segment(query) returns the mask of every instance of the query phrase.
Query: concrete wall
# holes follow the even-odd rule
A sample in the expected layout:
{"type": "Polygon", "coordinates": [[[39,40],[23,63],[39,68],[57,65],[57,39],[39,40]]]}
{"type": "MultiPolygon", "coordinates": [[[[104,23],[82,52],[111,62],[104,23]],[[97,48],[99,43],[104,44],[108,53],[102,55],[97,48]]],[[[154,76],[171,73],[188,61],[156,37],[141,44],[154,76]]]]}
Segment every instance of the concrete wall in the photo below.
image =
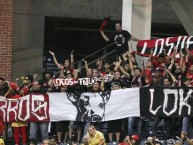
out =
{"type": "Polygon", "coordinates": [[[43,64],[43,54],[44,34],[44,17],[40,16],[32,15],[27,15],[22,14],[18,15],[14,15],[14,29],[13,50],[13,60],[12,65],[13,63],[12,70],[12,79],[14,79],[17,77],[23,76],[25,74],[41,73],[43,64]]]}
{"type": "MultiPolygon", "coordinates": [[[[29,72],[41,74],[42,70],[44,37],[44,24],[45,16],[61,17],[68,18],[73,18],[96,19],[103,19],[104,16],[111,16],[112,14],[114,20],[121,20],[122,16],[122,0],[15,0],[14,13],[14,22],[13,55],[12,80],[29,72]]],[[[168,0],[153,0],[152,12],[152,22],[157,23],[180,23],[179,19],[178,19],[170,5],[168,0]]]]}
{"type": "Polygon", "coordinates": [[[114,20],[121,20],[122,14],[122,0],[63,0],[15,0],[14,15],[14,27],[13,50],[13,57],[12,78],[13,80],[18,77],[22,76],[28,73],[36,73],[41,74],[43,70],[42,71],[43,63],[44,33],[44,22],[45,16],[49,16],[71,18],[97,19],[102,19],[106,16],[112,15],[114,20]]]}
{"type": "Polygon", "coordinates": [[[169,0],[152,0],[152,22],[155,23],[161,23],[176,24],[181,24],[181,23],[170,4],[169,0]]]}

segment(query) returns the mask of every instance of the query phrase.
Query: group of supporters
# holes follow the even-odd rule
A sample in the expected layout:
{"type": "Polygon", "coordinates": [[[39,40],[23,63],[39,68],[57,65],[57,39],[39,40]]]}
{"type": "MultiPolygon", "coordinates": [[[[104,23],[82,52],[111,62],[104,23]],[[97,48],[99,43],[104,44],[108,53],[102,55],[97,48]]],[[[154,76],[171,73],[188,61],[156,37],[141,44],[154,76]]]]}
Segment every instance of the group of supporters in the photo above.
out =
{"type": "MultiPolygon", "coordinates": [[[[72,52],[70,55],[70,59],[65,59],[63,65],[58,62],[54,52],[50,51],[50,52],[56,65],[60,71],[60,75],[56,75],[50,72],[45,72],[42,79],[38,80],[36,75],[26,75],[23,79],[22,85],[19,84],[17,79],[15,82],[9,82],[0,77],[0,96],[7,98],[12,98],[16,99],[31,93],[44,94],[50,92],[71,92],[75,91],[86,92],[100,92],[106,90],[113,90],[137,87],[149,86],[156,87],[174,87],[181,86],[192,87],[193,83],[193,53],[186,48],[177,55],[176,47],[171,55],[167,56],[164,50],[156,57],[152,57],[153,53],[152,50],[147,61],[142,63],[142,68],[139,67],[134,54],[128,51],[123,53],[113,62],[109,62],[108,58],[102,59],[98,59],[95,66],[89,68],[87,60],[82,60],[85,64],[85,73],[81,70],[74,68],[74,56],[72,52]],[[55,86],[55,78],[73,80],[74,83],[80,78],[87,78],[101,81],[95,81],[88,85],[80,85],[78,82],[71,85],[67,85],[55,86]],[[175,57],[180,54],[180,57],[175,57]]],[[[141,134],[143,123],[150,119],[147,117],[128,117],[130,118],[109,121],[104,123],[102,122],[79,122],[67,120],[59,122],[51,122],[51,137],[49,140],[49,122],[13,122],[9,124],[1,122],[0,127],[0,135],[3,137],[0,140],[0,145],[6,137],[7,129],[9,125],[12,127],[14,136],[15,145],[19,145],[22,139],[22,144],[26,145],[29,139],[30,145],[37,144],[37,142],[41,142],[44,144],[60,144],[65,142],[72,143],[80,143],[92,145],[103,145],[106,141],[111,142],[115,141],[124,144],[136,145],[140,143],[141,139],[141,134]],[[102,133],[105,125],[107,125],[107,130],[108,134],[105,139],[102,133]],[[121,135],[122,130],[126,132],[124,135],[125,138],[123,142],[121,135]],[[77,137],[73,137],[75,133],[77,137]]],[[[156,118],[149,118],[153,121],[154,125],[152,125],[151,131],[147,139],[146,144],[150,145],[163,144],[156,139],[156,133],[158,125],[161,120],[164,120],[165,132],[165,138],[170,140],[173,136],[173,129],[172,131],[173,119],[177,122],[181,131],[181,135],[177,144],[183,144],[185,140],[192,145],[193,143],[192,139],[193,135],[190,130],[192,125],[191,117],[175,118],[156,118]]],[[[120,31],[121,35],[116,33],[117,51],[124,41],[120,41],[125,35],[126,41],[130,39],[137,41],[139,40],[121,29],[120,24],[116,24],[116,31],[120,31]]],[[[110,40],[101,29],[101,35],[106,41],[110,41],[110,40]]],[[[173,142],[169,144],[176,144],[173,142]]]]}

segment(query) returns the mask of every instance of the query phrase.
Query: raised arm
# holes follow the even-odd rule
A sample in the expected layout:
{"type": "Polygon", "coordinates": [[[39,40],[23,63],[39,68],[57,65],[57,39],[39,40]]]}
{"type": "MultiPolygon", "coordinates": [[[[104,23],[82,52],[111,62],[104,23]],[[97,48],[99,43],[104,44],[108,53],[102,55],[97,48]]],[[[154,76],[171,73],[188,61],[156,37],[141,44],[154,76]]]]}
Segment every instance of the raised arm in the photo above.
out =
{"type": "Polygon", "coordinates": [[[97,68],[98,70],[102,70],[103,63],[102,59],[99,59],[100,62],[97,68]]]}
{"type": "Polygon", "coordinates": [[[168,70],[167,71],[171,78],[173,82],[172,86],[175,86],[175,83],[179,83],[178,82],[172,73],[168,70]]]}
{"type": "Polygon", "coordinates": [[[171,71],[174,64],[174,58],[172,56],[171,60],[172,59],[169,66],[168,67],[169,71],[170,69],[171,71]]]}
{"type": "Polygon", "coordinates": [[[172,54],[171,53],[171,57],[175,59],[175,57],[177,53],[177,47],[175,45],[173,48],[174,50],[172,54]]]}
{"type": "Polygon", "coordinates": [[[135,41],[139,41],[141,40],[135,37],[131,36],[131,40],[135,41]]]}
{"type": "Polygon", "coordinates": [[[149,61],[153,60],[152,59],[153,51],[151,48],[150,54],[148,58],[149,61]]]}
{"type": "MultiPolygon", "coordinates": [[[[186,71],[185,70],[184,65],[184,59],[185,55],[181,52],[180,53],[180,62],[179,66],[182,72],[186,71]]],[[[187,57],[186,56],[186,58],[187,58],[187,57]]]]}
{"type": "Polygon", "coordinates": [[[124,62],[128,60],[127,56],[127,52],[122,54],[123,60],[124,62]]]}
{"type": "Polygon", "coordinates": [[[134,75],[134,71],[133,64],[131,60],[131,55],[129,55],[129,62],[130,66],[131,74],[134,75]]]}
{"type": "Polygon", "coordinates": [[[105,80],[104,82],[105,77],[104,79],[105,76],[103,76],[102,79],[100,86],[100,88],[103,92],[104,90],[105,86],[104,88],[105,80]]]}
{"type": "Polygon", "coordinates": [[[105,34],[103,31],[100,31],[100,32],[102,36],[105,41],[109,42],[110,40],[105,34]]]}
{"type": "Polygon", "coordinates": [[[87,72],[88,70],[88,64],[86,60],[82,59],[82,60],[85,64],[85,68],[87,72]]]}
{"type": "Polygon", "coordinates": [[[74,49],[73,49],[70,54],[71,64],[71,68],[74,69],[74,54],[73,56],[74,52],[74,49]]]}
{"type": "Polygon", "coordinates": [[[55,56],[54,52],[50,51],[49,52],[53,57],[53,59],[55,63],[59,69],[63,69],[61,64],[59,64],[55,56]]]}
{"type": "Polygon", "coordinates": [[[121,65],[122,60],[120,58],[119,56],[119,61],[115,62],[113,62],[114,66],[115,64],[114,71],[117,71],[119,68],[120,63],[121,65]]]}
{"type": "Polygon", "coordinates": [[[81,72],[77,69],[75,69],[74,72],[74,78],[77,79],[78,77],[78,73],[81,72]]]}
{"type": "Polygon", "coordinates": [[[119,69],[121,72],[122,73],[128,78],[130,78],[130,74],[125,71],[121,65],[119,65],[119,69]]]}

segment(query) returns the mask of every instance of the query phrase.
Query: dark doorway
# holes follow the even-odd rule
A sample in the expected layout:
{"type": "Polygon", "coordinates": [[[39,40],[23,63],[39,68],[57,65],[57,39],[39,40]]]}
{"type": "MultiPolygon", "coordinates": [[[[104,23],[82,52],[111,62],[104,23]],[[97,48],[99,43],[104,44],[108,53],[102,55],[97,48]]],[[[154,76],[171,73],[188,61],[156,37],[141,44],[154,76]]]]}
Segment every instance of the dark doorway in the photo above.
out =
{"type": "MultiPolygon", "coordinates": [[[[64,59],[64,58],[68,58],[70,57],[70,53],[74,48],[74,54],[75,62],[96,51],[108,45],[110,43],[105,42],[100,34],[99,29],[101,23],[102,23],[103,20],[80,19],[69,18],[47,17],[46,16],[45,20],[44,51],[44,66],[45,70],[53,72],[57,70],[56,66],[53,63],[53,61],[51,55],[49,54],[49,50],[54,51],[59,63],[63,63],[64,59]]],[[[115,21],[109,21],[109,22],[105,28],[107,34],[112,32],[113,29],[114,31],[114,27],[115,21]]],[[[94,55],[93,60],[98,58],[103,54],[101,53],[94,55]]],[[[92,60],[87,60],[90,61],[92,60]]]]}

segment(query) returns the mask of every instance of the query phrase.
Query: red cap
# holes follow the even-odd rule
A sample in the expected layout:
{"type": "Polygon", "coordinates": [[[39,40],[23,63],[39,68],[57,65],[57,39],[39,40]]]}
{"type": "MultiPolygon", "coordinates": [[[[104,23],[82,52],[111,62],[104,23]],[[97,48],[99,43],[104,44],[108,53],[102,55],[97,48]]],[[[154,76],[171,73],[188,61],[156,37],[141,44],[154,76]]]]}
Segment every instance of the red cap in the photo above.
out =
{"type": "Polygon", "coordinates": [[[131,138],[135,140],[139,140],[139,136],[137,135],[132,135],[132,137],[131,138]]]}

